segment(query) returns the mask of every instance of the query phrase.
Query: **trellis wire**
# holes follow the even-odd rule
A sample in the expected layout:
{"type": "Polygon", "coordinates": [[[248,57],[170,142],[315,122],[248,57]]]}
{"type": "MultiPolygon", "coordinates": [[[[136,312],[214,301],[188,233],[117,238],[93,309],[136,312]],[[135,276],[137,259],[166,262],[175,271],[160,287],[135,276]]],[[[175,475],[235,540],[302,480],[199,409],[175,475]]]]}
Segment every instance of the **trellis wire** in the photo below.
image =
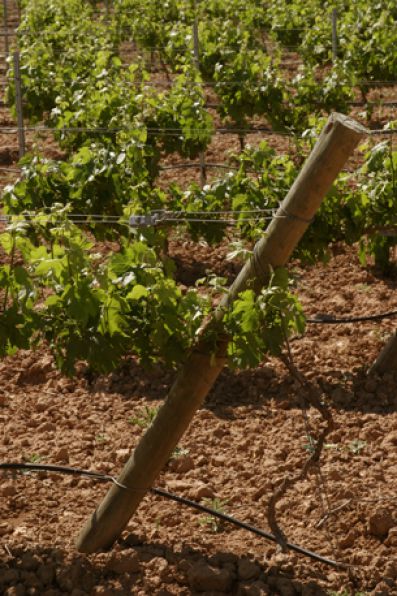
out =
{"type": "MultiPolygon", "coordinates": [[[[151,213],[131,215],[128,219],[123,219],[123,216],[117,216],[94,214],[67,214],[66,217],[68,221],[77,225],[96,225],[107,224],[124,225],[128,227],[142,227],[155,226],[163,224],[178,223],[206,223],[232,225],[255,221],[271,221],[274,217],[281,218],[288,218],[288,214],[282,215],[277,215],[275,207],[266,209],[246,210],[190,211],[159,211],[151,213]],[[231,217],[238,214],[237,218],[231,217]]],[[[29,224],[52,222],[64,214],[51,213],[47,214],[42,214],[26,213],[28,214],[4,215],[0,215],[0,223],[11,224],[15,221],[29,224]]]]}
{"type": "MultiPolygon", "coordinates": [[[[137,132],[141,131],[150,134],[164,134],[172,136],[181,136],[194,133],[201,134],[209,134],[213,133],[222,134],[250,135],[255,134],[262,133],[299,139],[304,139],[305,137],[296,133],[284,131],[276,131],[267,127],[249,127],[245,128],[229,127],[199,128],[177,128],[167,127],[161,128],[151,127],[147,128],[143,127],[130,127],[126,126],[122,127],[67,127],[57,128],[43,125],[33,126],[29,125],[22,128],[27,132],[76,133],[81,132],[94,134],[105,133],[130,132],[137,132]]],[[[392,135],[397,133],[397,129],[386,129],[368,129],[368,135],[392,135]]],[[[8,126],[6,127],[0,127],[0,132],[7,134],[15,134],[22,127],[14,126],[8,126]]]]}

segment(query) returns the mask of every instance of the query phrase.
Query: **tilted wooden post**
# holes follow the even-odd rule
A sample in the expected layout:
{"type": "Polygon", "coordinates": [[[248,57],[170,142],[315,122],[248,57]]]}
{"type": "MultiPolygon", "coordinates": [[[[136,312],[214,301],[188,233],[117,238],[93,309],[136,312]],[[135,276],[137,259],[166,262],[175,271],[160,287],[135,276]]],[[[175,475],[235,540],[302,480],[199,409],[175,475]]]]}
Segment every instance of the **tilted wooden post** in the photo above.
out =
{"type": "Polygon", "coordinates": [[[270,267],[284,266],[293,250],[307,228],[327,191],[364,134],[366,129],[352,120],[340,114],[332,114],[303,168],[262,239],[256,245],[253,258],[245,265],[231,287],[228,294],[205,327],[220,332],[216,356],[213,344],[208,345],[203,338],[188,356],[155,419],[141,439],[117,480],[131,491],[114,485],[85,525],[77,540],[78,551],[89,553],[110,547],[118,537],[165,465],[196,412],[203,402],[225,364],[227,341],[221,334],[221,322],[224,310],[240,292],[249,287],[259,290],[268,280],[270,267]]]}

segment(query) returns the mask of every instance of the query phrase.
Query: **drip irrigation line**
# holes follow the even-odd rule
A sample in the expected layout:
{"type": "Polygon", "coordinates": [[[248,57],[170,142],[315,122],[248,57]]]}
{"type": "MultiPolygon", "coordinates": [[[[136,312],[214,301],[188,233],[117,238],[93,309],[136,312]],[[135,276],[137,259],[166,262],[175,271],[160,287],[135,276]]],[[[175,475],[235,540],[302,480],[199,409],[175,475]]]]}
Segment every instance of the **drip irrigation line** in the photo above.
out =
{"type": "MultiPolygon", "coordinates": [[[[229,515],[215,510],[191,500],[180,496],[163,489],[152,487],[153,488],[133,489],[128,487],[120,483],[113,476],[93,471],[84,470],[79,468],[47,464],[17,463],[0,463],[0,469],[5,470],[15,470],[46,471],[52,473],[59,473],[71,475],[81,475],[90,477],[99,481],[107,482],[111,482],[122,489],[133,492],[150,492],[156,495],[190,507],[236,526],[241,529],[248,531],[268,540],[277,543],[277,538],[272,534],[245,522],[243,522],[229,515]]],[[[329,559],[315,552],[302,547],[293,543],[286,542],[286,545],[289,549],[324,564],[337,568],[347,568],[352,567],[347,564],[329,559]]]]}
{"type": "Polygon", "coordinates": [[[392,311],[388,311],[372,315],[368,315],[352,317],[344,317],[338,318],[331,314],[317,314],[314,318],[310,318],[306,319],[306,322],[312,324],[346,324],[359,322],[372,321],[377,321],[397,316],[397,309],[392,311]]]}

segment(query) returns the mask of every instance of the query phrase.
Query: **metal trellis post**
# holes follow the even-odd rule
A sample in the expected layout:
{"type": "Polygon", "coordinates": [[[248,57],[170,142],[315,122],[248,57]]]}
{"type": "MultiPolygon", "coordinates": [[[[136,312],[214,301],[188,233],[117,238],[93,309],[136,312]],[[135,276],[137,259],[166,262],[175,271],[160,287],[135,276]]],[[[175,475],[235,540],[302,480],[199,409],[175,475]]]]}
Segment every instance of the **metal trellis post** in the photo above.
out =
{"type": "Polygon", "coordinates": [[[333,63],[336,63],[337,59],[338,47],[337,26],[337,18],[338,14],[336,9],[335,7],[332,11],[332,57],[333,63]]]}
{"type": "Polygon", "coordinates": [[[20,64],[19,53],[17,50],[13,55],[14,72],[15,92],[16,105],[17,119],[18,135],[19,153],[19,158],[22,158],[25,154],[26,150],[24,122],[23,118],[22,95],[21,79],[20,70],[20,64]]]}
{"type": "MultiPolygon", "coordinates": [[[[195,65],[198,71],[200,67],[199,55],[199,42],[198,23],[198,19],[197,14],[194,19],[193,28],[194,57],[195,61],[195,65]]],[[[199,156],[200,168],[200,182],[202,187],[205,185],[207,178],[206,166],[205,161],[205,152],[200,152],[199,156]]]]}
{"type": "Polygon", "coordinates": [[[9,45],[8,24],[8,9],[7,0],[3,0],[3,13],[4,35],[4,43],[6,59],[8,57],[9,53],[9,45]]]}

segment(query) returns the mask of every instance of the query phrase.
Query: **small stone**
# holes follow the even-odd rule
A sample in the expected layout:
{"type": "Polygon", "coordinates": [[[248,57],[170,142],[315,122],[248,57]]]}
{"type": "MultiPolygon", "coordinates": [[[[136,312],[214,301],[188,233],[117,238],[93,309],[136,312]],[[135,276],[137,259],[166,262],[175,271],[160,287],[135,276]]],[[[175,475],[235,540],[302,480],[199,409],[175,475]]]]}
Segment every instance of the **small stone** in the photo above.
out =
{"type": "Polygon", "coordinates": [[[181,492],[187,490],[191,490],[193,485],[189,482],[185,480],[173,479],[169,479],[167,482],[167,488],[172,492],[180,493],[181,492]]]}
{"type": "Polygon", "coordinates": [[[178,473],[185,473],[189,471],[194,468],[194,462],[191,456],[187,455],[172,458],[169,463],[169,467],[171,471],[178,473]]]}
{"type": "Polygon", "coordinates": [[[369,517],[368,522],[368,530],[370,534],[379,538],[382,539],[386,537],[390,529],[397,525],[394,520],[392,515],[389,510],[383,509],[378,509],[369,517]]]}
{"type": "Polygon", "coordinates": [[[244,558],[239,561],[237,570],[239,579],[243,580],[247,580],[256,579],[259,577],[261,571],[259,565],[256,563],[244,558]]]}
{"type": "Polygon", "coordinates": [[[391,592],[390,591],[390,586],[389,586],[384,582],[380,582],[370,594],[372,596],[390,596],[391,592]]]}
{"type": "Polygon", "coordinates": [[[128,449],[120,449],[116,451],[116,457],[118,461],[124,463],[128,458],[130,454],[130,450],[128,449]]]}
{"type": "Polygon", "coordinates": [[[270,589],[263,581],[257,581],[252,583],[240,583],[237,591],[236,596],[267,596],[271,594],[270,589]]]}
{"type": "Polygon", "coordinates": [[[339,540],[339,544],[340,548],[344,549],[349,548],[353,546],[356,538],[357,536],[357,532],[353,529],[344,536],[339,540]]]}
{"type": "Polygon", "coordinates": [[[0,494],[4,497],[10,497],[15,495],[17,491],[16,490],[14,483],[10,482],[5,482],[7,483],[3,483],[0,489],[0,494]]]}
{"type": "Polygon", "coordinates": [[[107,569],[117,574],[130,573],[138,573],[140,570],[140,566],[138,556],[134,553],[119,553],[112,558],[107,565],[107,569]]]}
{"type": "Polygon", "coordinates": [[[395,528],[391,528],[388,533],[388,535],[384,543],[386,546],[391,547],[397,547],[397,527],[395,528]]]}
{"type": "Polygon", "coordinates": [[[302,590],[301,595],[304,596],[325,596],[329,593],[327,592],[326,592],[319,586],[317,582],[313,581],[309,581],[302,586],[302,590]]]}
{"type": "Polygon", "coordinates": [[[25,596],[26,592],[25,588],[22,583],[21,585],[20,583],[18,584],[10,587],[5,591],[4,596],[25,596]]]}
{"type": "Polygon", "coordinates": [[[46,432],[55,431],[56,429],[56,425],[53,423],[49,421],[46,421],[37,428],[38,432],[46,432]]]}
{"type": "Polygon", "coordinates": [[[49,564],[43,564],[38,568],[37,573],[38,577],[43,584],[46,585],[50,585],[54,579],[55,573],[53,566],[49,564]]]}
{"type": "Polygon", "coordinates": [[[137,534],[135,533],[131,533],[126,536],[126,537],[124,541],[126,545],[130,547],[139,546],[145,543],[146,539],[144,535],[137,534]]]}
{"type": "Polygon", "coordinates": [[[210,486],[202,484],[192,488],[189,494],[190,498],[194,500],[199,501],[202,499],[213,499],[215,496],[215,492],[210,486]]]}
{"type": "Polygon", "coordinates": [[[68,463],[69,461],[69,453],[67,448],[65,447],[60,447],[54,454],[54,460],[57,462],[68,463]]]}
{"type": "Polygon", "coordinates": [[[40,400],[38,400],[33,406],[35,411],[40,413],[46,411],[48,408],[48,402],[44,399],[40,400]]]}
{"type": "Polygon", "coordinates": [[[270,587],[275,589],[280,596],[295,596],[296,592],[293,583],[288,578],[280,577],[276,577],[272,576],[274,577],[269,577],[269,583],[270,587]]]}
{"type": "Polygon", "coordinates": [[[27,552],[22,555],[19,565],[20,568],[27,571],[31,571],[36,570],[40,563],[40,562],[36,556],[34,556],[30,553],[27,552]]]}
{"type": "Polygon", "coordinates": [[[12,532],[12,528],[8,523],[4,522],[0,522],[0,537],[4,536],[12,532]]]}
{"type": "Polygon", "coordinates": [[[226,569],[215,568],[203,562],[200,562],[193,565],[193,566],[188,573],[188,579],[190,587],[194,590],[201,592],[211,591],[224,592],[228,593],[231,589],[233,578],[232,573],[226,569]]]}
{"type": "Polygon", "coordinates": [[[7,570],[2,571],[0,577],[0,586],[7,584],[15,583],[19,578],[19,572],[15,569],[5,569],[7,570]]]}
{"type": "Polygon", "coordinates": [[[384,572],[385,577],[393,579],[397,579],[397,562],[391,561],[386,564],[384,572]]]}
{"type": "Polygon", "coordinates": [[[211,462],[212,465],[216,467],[226,467],[227,461],[227,460],[226,456],[219,455],[217,456],[212,457],[211,462]]]}

